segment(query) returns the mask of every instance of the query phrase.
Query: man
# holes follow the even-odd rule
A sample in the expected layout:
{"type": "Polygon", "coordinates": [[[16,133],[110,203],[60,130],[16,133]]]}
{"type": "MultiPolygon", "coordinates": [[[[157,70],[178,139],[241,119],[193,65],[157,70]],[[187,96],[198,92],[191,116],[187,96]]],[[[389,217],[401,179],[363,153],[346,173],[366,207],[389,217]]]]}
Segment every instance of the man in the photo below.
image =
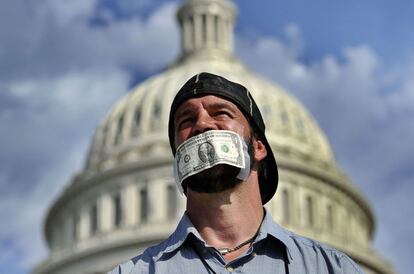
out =
{"type": "Polygon", "coordinates": [[[174,233],[159,245],[148,248],[144,253],[115,268],[110,274],[155,273],[249,273],[310,273],[314,274],[333,273],[363,273],[355,263],[343,253],[314,241],[294,234],[278,226],[264,209],[263,205],[273,197],[278,183],[277,165],[270,146],[265,136],[265,126],[259,110],[249,91],[241,85],[230,81],[222,77],[208,73],[201,73],[191,78],[178,92],[172,103],[169,119],[169,140],[175,159],[174,169],[175,177],[179,187],[187,196],[186,211],[174,233]]]}

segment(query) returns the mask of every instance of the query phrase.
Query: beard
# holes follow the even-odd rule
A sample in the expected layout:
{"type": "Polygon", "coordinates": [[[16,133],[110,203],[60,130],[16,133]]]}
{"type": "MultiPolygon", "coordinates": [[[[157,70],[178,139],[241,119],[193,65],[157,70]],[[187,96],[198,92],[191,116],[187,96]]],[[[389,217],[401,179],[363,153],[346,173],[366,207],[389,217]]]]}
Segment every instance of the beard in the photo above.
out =
{"type": "Polygon", "coordinates": [[[184,189],[187,187],[196,192],[203,193],[216,193],[224,191],[233,188],[242,181],[236,178],[241,169],[239,168],[224,164],[219,164],[201,172],[187,178],[183,182],[184,189]]]}
{"type": "MultiPolygon", "coordinates": [[[[182,183],[184,191],[186,192],[186,188],[188,187],[193,191],[200,193],[218,193],[235,187],[243,181],[237,178],[237,176],[240,172],[240,168],[224,164],[219,164],[199,173],[193,175],[185,179],[182,183]]],[[[253,165],[253,160],[254,152],[252,140],[252,136],[250,136],[248,140],[246,140],[248,148],[248,153],[251,160],[250,163],[250,169],[253,165]]]]}

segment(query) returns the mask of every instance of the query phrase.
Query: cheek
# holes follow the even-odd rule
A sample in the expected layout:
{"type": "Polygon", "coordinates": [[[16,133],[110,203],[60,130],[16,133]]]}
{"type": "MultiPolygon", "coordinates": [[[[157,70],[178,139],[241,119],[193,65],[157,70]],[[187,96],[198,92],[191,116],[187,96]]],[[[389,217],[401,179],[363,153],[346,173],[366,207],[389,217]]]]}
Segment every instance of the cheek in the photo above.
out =
{"type": "Polygon", "coordinates": [[[175,146],[177,147],[186,140],[190,137],[191,129],[187,128],[188,129],[184,129],[177,132],[175,132],[175,146]]]}
{"type": "Polygon", "coordinates": [[[226,126],[220,129],[230,130],[238,134],[242,137],[246,139],[249,137],[250,131],[249,133],[249,128],[244,126],[243,124],[236,121],[233,121],[226,123],[226,126]]]}

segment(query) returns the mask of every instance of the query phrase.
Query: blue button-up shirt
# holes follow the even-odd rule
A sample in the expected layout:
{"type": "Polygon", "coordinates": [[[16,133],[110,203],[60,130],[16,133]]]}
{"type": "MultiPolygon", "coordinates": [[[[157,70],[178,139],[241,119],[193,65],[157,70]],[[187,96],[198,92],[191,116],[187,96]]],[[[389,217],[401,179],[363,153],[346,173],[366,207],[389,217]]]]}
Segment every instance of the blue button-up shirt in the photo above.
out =
{"type": "Polygon", "coordinates": [[[274,222],[270,214],[266,214],[258,234],[250,248],[245,254],[230,262],[226,262],[222,255],[214,247],[207,245],[191,222],[187,215],[183,216],[177,228],[171,236],[160,244],[146,249],[144,253],[117,267],[107,274],[137,274],[150,273],[171,274],[226,273],[265,273],[296,274],[355,273],[362,274],[363,272],[349,257],[341,252],[313,240],[295,234],[284,229],[274,222]]]}

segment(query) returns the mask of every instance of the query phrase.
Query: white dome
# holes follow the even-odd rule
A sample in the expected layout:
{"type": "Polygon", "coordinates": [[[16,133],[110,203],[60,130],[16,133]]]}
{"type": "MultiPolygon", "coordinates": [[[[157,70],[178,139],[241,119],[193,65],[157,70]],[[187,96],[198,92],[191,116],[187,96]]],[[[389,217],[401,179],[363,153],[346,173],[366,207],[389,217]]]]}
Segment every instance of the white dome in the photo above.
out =
{"type": "Polygon", "coordinates": [[[326,138],[315,121],[301,104],[280,87],[252,73],[235,60],[221,60],[201,59],[196,62],[192,62],[176,65],[161,74],[151,78],[134,88],[132,92],[118,102],[97,130],[88,159],[86,170],[87,174],[97,172],[131,161],[135,161],[154,153],[160,153],[171,155],[168,140],[167,130],[169,109],[173,98],[181,86],[192,76],[203,71],[216,73],[229,79],[243,84],[251,91],[263,115],[266,125],[266,135],[276,154],[276,158],[287,157],[300,161],[310,162],[319,167],[335,169],[334,157],[326,138]]]}

